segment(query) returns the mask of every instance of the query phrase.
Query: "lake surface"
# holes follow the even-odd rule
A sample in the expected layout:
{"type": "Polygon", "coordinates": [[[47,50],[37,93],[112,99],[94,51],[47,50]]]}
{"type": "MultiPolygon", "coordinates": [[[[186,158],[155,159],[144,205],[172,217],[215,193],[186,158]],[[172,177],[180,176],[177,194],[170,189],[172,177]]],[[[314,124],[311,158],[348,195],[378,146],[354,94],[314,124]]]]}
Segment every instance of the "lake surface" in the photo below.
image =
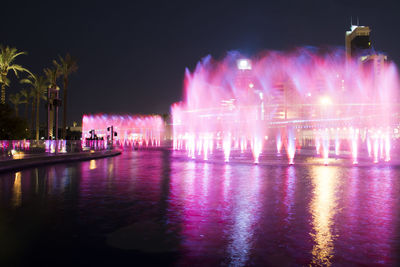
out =
{"type": "Polygon", "coordinates": [[[83,162],[60,164],[0,174],[0,266],[40,264],[44,266],[77,265],[150,265],[207,266],[230,265],[234,266],[263,265],[281,266],[326,265],[400,265],[400,167],[377,165],[365,166],[327,166],[312,164],[288,166],[283,158],[281,164],[256,165],[252,164],[191,161],[169,150],[153,151],[125,151],[121,156],[83,162]]]}

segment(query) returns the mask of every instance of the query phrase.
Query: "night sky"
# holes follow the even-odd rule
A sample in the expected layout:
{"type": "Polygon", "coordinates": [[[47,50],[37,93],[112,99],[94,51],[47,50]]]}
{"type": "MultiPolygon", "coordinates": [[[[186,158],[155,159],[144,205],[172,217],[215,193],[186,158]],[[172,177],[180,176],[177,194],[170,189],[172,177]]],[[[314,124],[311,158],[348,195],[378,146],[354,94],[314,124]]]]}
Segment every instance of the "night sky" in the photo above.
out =
{"type": "MultiPolygon", "coordinates": [[[[184,71],[186,67],[192,70],[200,59],[209,54],[218,59],[223,57],[227,51],[237,50],[248,56],[255,55],[264,50],[285,50],[300,46],[344,46],[345,31],[350,29],[350,16],[355,24],[358,16],[360,25],[370,26],[372,44],[376,50],[385,52],[395,63],[400,63],[400,4],[396,1],[338,1],[334,0],[262,1],[165,1],[101,1],[91,2],[82,0],[78,2],[70,1],[30,1],[26,3],[19,1],[2,2],[0,30],[2,45],[9,45],[28,52],[28,56],[22,56],[16,61],[36,73],[40,73],[44,67],[49,67],[53,59],[68,52],[78,59],[79,71],[70,77],[68,121],[80,121],[83,113],[168,113],[171,103],[181,100],[184,71]]],[[[15,81],[7,93],[19,91],[20,85],[15,81]]]]}

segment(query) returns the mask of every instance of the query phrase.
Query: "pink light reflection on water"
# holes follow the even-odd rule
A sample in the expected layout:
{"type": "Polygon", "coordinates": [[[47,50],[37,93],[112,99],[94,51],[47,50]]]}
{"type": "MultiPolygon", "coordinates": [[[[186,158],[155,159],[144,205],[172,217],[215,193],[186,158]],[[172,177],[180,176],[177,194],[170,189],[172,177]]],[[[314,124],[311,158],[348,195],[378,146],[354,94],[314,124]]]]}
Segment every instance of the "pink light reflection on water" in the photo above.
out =
{"type": "Polygon", "coordinates": [[[173,176],[171,188],[173,196],[178,198],[182,205],[182,220],[183,250],[187,252],[182,264],[195,263],[195,259],[207,255],[206,264],[219,264],[221,259],[219,256],[222,252],[227,254],[224,263],[236,266],[240,266],[248,262],[250,252],[253,248],[254,231],[261,203],[260,198],[261,169],[256,166],[247,173],[247,168],[239,169],[228,164],[216,168],[213,164],[189,161],[180,164],[180,176],[173,176]],[[250,175],[250,179],[245,178],[250,175]]]}
{"type": "MultiPolygon", "coordinates": [[[[315,263],[339,265],[386,265],[397,266],[400,259],[397,254],[400,216],[398,193],[400,189],[399,170],[395,167],[376,166],[366,167],[353,166],[349,167],[304,165],[284,166],[272,166],[230,163],[228,164],[186,160],[172,155],[180,151],[129,151],[118,157],[41,167],[37,169],[27,169],[17,173],[1,173],[0,183],[3,196],[0,200],[4,215],[12,220],[6,220],[3,226],[12,241],[26,227],[23,222],[31,217],[31,208],[37,207],[50,220],[60,216],[56,221],[61,227],[52,228],[44,234],[48,238],[55,238],[56,245],[65,246],[65,229],[73,229],[88,237],[81,249],[102,246],[94,236],[105,237],[121,228],[128,228],[133,223],[142,227],[122,241],[133,244],[140,250],[147,247],[138,240],[137,236],[151,237],[155,227],[159,236],[146,242],[163,242],[173,236],[178,244],[173,247],[173,253],[179,254],[173,265],[187,266],[194,265],[212,266],[219,265],[251,265],[268,266],[272,265],[305,266],[315,263]]],[[[36,233],[50,224],[41,220],[29,227],[36,233]]],[[[86,251],[79,249],[80,257],[87,256],[86,251]]],[[[35,242],[26,235],[28,243],[35,242]]],[[[111,248],[103,243],[105,251],[111,248]]]]}
{"type": "MultiPolygon", "coordinates": [[[[391,172],[379,168],[371,175],[372,181],[365,181],[364,174],[367,170],[355,168],[343,169],[336,166],[310,166],[311,185],[307,185],[310,181],[302,179],[295,166],[283,168],[277,167],[267,173],[271,178],[266,177],[266,169],[258,165],[214,164],[188,161],[181,163],[185,168],[183,177],[176,176],[172,181],[172,189],[176,197],[177,187],[184,186],[180,189],[183,213],[183,249],[188,252],[182,261],[183,264],[191,264],[201,257],[204,264],[221,264],[221,258],[217,255],[225,255],[224,264],[242,265],[266,260],[260,254],[260,248],[268,244],[268,238],[285,243],[287,251],[298,250],[288,262],[306,265],[307,253],[303,250],[308,248],[307,233],[312,240],[310,252],[314,264],[332,264],[343,261],[335,255],[351,258],[365,262],[366,254],[370,254],[375,263],[393,262],[393,256],[387,248],[392,241],[387,239],[394,234],[394,204],[393,195],[398,188],[388,178],[391,172]],[[304,203],[309,209],[312,220],[302,212],[304,203]],[[297,195],[310,189],[307,200],[297,195]],[[369,184],[375,186],[370,189],[364,187],[360,188],[360,184],[369,184]],[[388,173],[383,180],[378,179],[383,171],[388,173]],[[379,255],[372,251],[375,245],[379,246],[379,255]],[[366,219],[372,223],[370,227],[361,222],[366,219]],[[353,255],[352,247],[362,255],[353,255]],[[381,226],[379,217],[386,223],[381,226]],[[365,239],[362,244],[358,243],[360,239],[365,239]],[[363,174],[353,172],[361,170],[363,174]],[[303,226],[310,223],[310,228],[303,226]],[[363,208],[364,202],[368,207],[363,208]],[[263,238],[257,238],[261,234],[263,238]]],[[[273,260],[284,260],[278,257],[273,260]]]]}
{"type": "Polygon", "coordinates": [[[262,203],[258,202],[261,196],[260,193],[261,181],[260,174],[261,170],[258,166],[254,166],[251,170],[250,179],[245,179],[246,176],[243,175],[236,187],[237,188],[241,188],[231,197],[234,204],[232,212],[233,225],[228,234],[229,236],[229,243],[227,248],[229,261],[229,265],[234,266],[244,266],[249,260],[250,254],[253,248],[254,248],[255,230],[260,210],[262,203]]]}
{"type": "Polygon", "coordinates": [[[390,167],[378,168],[362,169],[354,167],[348,170],[346,174],[348,181],[342,185],[336,193],[341,195],[338,199],[338,205],[342,208],[335,219],[337,227],[336,228],[337,237],[335,249],[335,253],[340,254],[345,261],[357,262],[361,264],[374,265],[392,265],[397,253],[389,244],[396,242],[393,236],[397,230],[398,225],[395,218],[399,214],[394,207],[400,203],[396,200],[400,184],[390,167]],[[355,250],[363,253],[354,253],[355,250]],[[365,257],[370,258],[368,262],[365,257]]]}

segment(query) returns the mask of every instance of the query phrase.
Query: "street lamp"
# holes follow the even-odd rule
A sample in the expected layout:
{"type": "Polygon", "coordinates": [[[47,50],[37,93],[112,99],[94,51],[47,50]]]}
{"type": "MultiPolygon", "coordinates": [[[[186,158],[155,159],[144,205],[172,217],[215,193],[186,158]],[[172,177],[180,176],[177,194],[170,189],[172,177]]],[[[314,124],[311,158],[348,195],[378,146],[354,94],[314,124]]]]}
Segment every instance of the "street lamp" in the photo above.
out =
{"type": "Polygon", "coordinates": [[[58,110],[61,105],[61,99],[59,99],[59,92],[60,88],[56,85],[52,85],[48,87],[47,106],[48,110],[47,114],[48,134],[48,140],[52,139],[53,135],[54,118],[55,120],[55,125],[56,131],[55,129],[56,150],[56,154],[58,150],[58,141],[57,143],[58,137],[58,110]]]}

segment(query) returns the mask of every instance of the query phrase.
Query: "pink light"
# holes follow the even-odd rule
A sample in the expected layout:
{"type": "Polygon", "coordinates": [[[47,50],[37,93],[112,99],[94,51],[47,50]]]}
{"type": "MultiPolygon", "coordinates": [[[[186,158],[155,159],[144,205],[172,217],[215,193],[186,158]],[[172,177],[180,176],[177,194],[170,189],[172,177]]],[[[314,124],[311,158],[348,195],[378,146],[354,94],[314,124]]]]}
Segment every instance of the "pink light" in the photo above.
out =
{"type": "Polygon", "coordinates": [[[385,161],[387,162],[391,160],[390,153],[390,136],[388,132],[385,137],[385,161]]]}
{"type": "Polygon", "coordinates": [[[328,164],[329,152],[330,145],[329,134],[328,129],[325,129],[325,131],[323,139],[323,152],[324,164],[326,165],[328,164]]]}
{"type": "Polygon", "coordinates": [[[374,163],[377,163],[378,162],[379,144],[378,137],[376,134],[374,137],[374,150],[373,148],[374,156],[374,163]]]}
{"type": "Polygon", "coordinates": [[[223,146],[224,156],[225,158],[225,162],[229,162],[229,160],[231,149],[231,134],[229,133],[227,133],[225,137],[224,135],[223,146]]]}
{"type": "Polygon", "coordinates": [[[371,157],[372,155],[372,150],[370,137],[368,135],[367,140],[367,146],[368,156],[371,157]]]}
{"type": "Polygon", "coordinates": [[[320,138],[317,134],[317,136],[315,136],[315,140],[316,144],[315,146],[317,155],[321,154],[320,153],[321,144],[320,139],[320,138]]]}
{"type": "Polygon", "coordinates": [[[89,131],[94,130],[99,140],[103,140],[103,142],[96,142],[97,145],[101,144],[104,148],[111,139],[111,132],[107,129],[112,126],[113,126],[114,133],[118,133],[113,138],[114,144],[122,147],[127,146],[159,146],[164,133],[164,123],[161,116],[153,115],[146,116],[136,115],[117,115],[98,114],[94,115],[84,115],[82,121],[82,142],[85,146],[86,139],[90,139],[90,135],[89,131]]]}
{"type": "Polygon", "coordinates": [[[276,149],[279,154],[284,146],[289,162],[293,163],[297,146],[298,150],[303,143],[295,140],[304,140],[315,146],[316,153],[321,155],[325,164],[329,161],[330,144],[334,141],[335,154],[339,155],[340,149],[349,151],[354,164],[358,162],[359,152],[367,150],[369,155],[376,154],[386,161],[390,159],[390,138],[384,135],[377,141],[365,133],[369,129],[393,126],[391,114],[399,109],[394,103],[400,88],[397,69],[394,63],[388,61],[380,65],[379,75],[374,64],[366,64],[356,59],[346,58],[344,51],[336,50],[326,54],[317,53],[308,49],[301,48],[288,52],[268,51],[251,59],[240,61],[244,58],[238,53],[231,53],[224,59],[217,61],[208,56],[199,62],[193,71],[186,70],[183,101],[172,105],[171,110],[173,122],[173,149],[186,149],[189,157],[201,156],[207,161],[216,149],[223,152],[213,155],[222,155],[226,163],[240,153],[242,158],[252,154],[255,163],[259,163],[259,157],[276,137],[276,149]],[[269,140],[264,140],[263,136],[270,136],[269,140]],[[304,138],[304,131],[308,136],[304,138]]]}
{"type": "Polygon", "coordinates": [[[351,128],[350,130],[351,146],[352,156],[353,160],[353,164],[358,164],[358,137],[359,131],[360,130],[351,128]]]}
{"type": "Polygon", "coordinates": [[[277,148],[277,153],[280,154],[281,152],[282,146],[282,142],[280,133],[278,132],[276,140],[277,148]]]}
{"type": "Polygon", "coordinates": [[[340,142],[339,138],[336,138],[335,143],[335,154],[337,157],[340,153],[340,142]]]}
{"type": "Polygon", "coordinates": [[[294,164],[294,158],[296,150],[295,141],[295,137],[292,128],[288,128],[287,135],[286,147],[287,155],[289,160],[289,164],[294,164]]]}
{"type": "Polygon", "coordinates": [[[262,142],[259,138],[255,138],[253,142],[254,142],[253,145],[253,151],[254,163],[257,164],[259,163],[259,157],[262,151],[262,142]]]}

